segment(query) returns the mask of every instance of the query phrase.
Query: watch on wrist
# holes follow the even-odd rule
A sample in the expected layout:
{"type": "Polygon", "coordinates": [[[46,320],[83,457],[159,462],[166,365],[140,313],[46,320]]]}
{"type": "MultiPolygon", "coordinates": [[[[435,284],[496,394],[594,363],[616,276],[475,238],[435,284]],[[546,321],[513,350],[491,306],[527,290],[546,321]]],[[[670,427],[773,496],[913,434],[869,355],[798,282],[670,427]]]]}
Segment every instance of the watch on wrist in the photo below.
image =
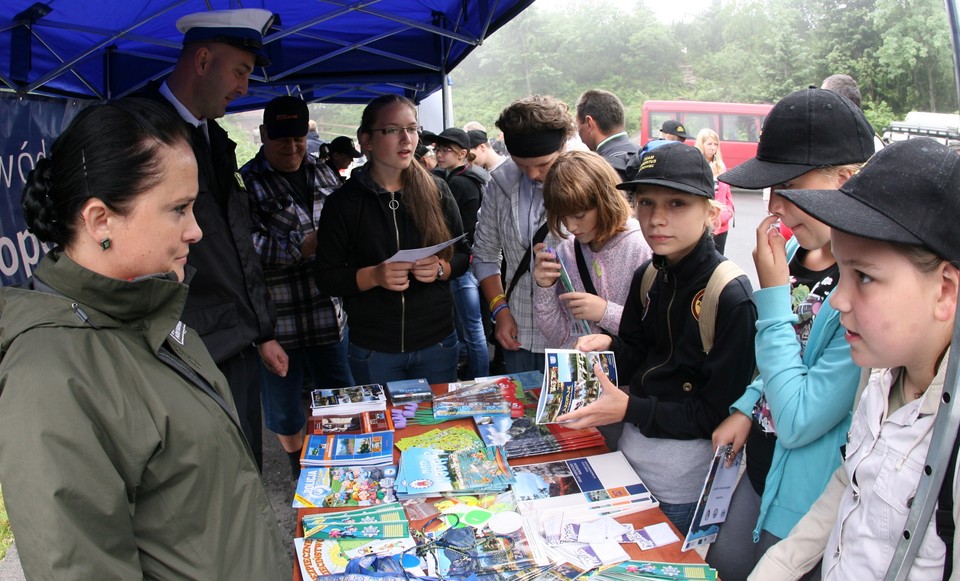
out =
{"type": "Polygon", "coordinates": [[[441,280],[443,278],[444,274],[444,270],[443,265],[441,261],[438,261],[438,265],[437,280],[441,280]]]}

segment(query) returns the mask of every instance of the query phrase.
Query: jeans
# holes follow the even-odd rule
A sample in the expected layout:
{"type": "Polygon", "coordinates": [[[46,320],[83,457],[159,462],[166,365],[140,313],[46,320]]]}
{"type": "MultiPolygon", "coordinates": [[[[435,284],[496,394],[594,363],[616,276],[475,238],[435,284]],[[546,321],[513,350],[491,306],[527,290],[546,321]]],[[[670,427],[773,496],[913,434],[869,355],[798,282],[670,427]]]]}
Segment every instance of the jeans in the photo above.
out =
{"type": "Polygon", "coordinates": [[[301,400],[305,374],[308,374],[313,388],[345,387],[355,385],[353,375],[347,361],[348,331],[345,327],[342,340],[336,344],[290,349],[286,351],[289,358],[289,367],[286,377],[277,376],[266,369],[261,362],[261,394],[265,424],[269,430],[280,435],[292,435],[298,433],[307,422],[301,400]]]}
{"type": "Polygon", "coordinates": [[[375,351],[351,343],[347,352],[355,380],[360,384],[384,383],[397,380],[426,378],[430,384],[455,382],[459,353],[459,344],[455,330],[441,341],[418,351],[395,353],[375,351]]]}
{"type": "Polygon", "coordinates": [[[454,298],[457,332],[467,349],[468,373],[467,379],[489,376],[489,352],[482,320],[479,290],[477,280],[469,269],[464,275],[449,282],[454,298]]]}
{"type": "Polygon", "coordinates": [[[690,528],[697,505],[697,502],[680,504],[673,504],[661,502],[659,507],[662,511],[680,532],[681,536],[685,536],[690,528]]]}
{"type": "Polygon", "coordinates": [[[522,349],[517,351],[503,349],[503,355],[506,373],[517,373],[527,371],[536,370],[543,371],[545,367],[545,358],[544,353],[537,353],[522,349]]]}

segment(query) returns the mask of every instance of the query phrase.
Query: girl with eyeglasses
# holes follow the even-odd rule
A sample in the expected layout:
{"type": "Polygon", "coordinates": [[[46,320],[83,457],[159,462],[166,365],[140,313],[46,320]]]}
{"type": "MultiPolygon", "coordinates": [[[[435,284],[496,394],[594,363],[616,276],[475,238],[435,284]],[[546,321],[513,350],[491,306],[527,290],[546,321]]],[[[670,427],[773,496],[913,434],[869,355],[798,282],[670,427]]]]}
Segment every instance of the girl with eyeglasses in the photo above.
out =
{"type": "Polygon", "coordinates": [[[415,104],[402,96],[384,95],[372,101],[365,107],[357,134],[360,147],[368,160],[327,202],[318,226],[317,277],[320,290],[330,295],[343,297],[350,323],[349,361],[356,381],[362,384],[421,378],[433,383],[455,382],[459,348],[454,325],[453,300],[449,280],[465,273],[469,262],[469,247],[464,239],[425,258],[410,262],[389,260],[396,252],[436,245],[461,235],[463,228],[457,205],[446,184],[416,163],[414,156],[420,136],[415,104]]]}

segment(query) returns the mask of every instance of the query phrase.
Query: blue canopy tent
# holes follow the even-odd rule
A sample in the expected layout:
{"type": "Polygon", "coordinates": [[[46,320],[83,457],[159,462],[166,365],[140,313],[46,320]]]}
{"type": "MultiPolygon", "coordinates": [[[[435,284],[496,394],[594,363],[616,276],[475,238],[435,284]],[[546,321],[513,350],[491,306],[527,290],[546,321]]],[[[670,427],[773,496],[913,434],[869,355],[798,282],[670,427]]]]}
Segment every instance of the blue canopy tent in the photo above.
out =
{"type": "Polygon", "coordinates": [[[0,2],[0,285],[25,282],[47,248],[26,230],[19,206],[22,187],[38,159],[47,155],[53,140],[87,102],[121,98],[170,73],[181,49],[182,37],[174,23],[186,14],[215,9],[264,8],[278,17],[264,38],[272,65],[254,70],[247,95],[231,102],[229,113],[259,109],[277,95],[297,95],[316,103],[364,103],[382,94],[401,94],[418,103],[445,84],[446,75],[488,36],[534,2],[528,0],[247,0],[16,0],[0,2]]]}
{"type": "Polygon", "coordinates": [[[269,99],[282,94],[302,95],[308,102],[363,103],[383,93],[400,93],[418,102],[442,86],[446,74],[487,37],[531,4],[534,0],[251,0],[77,0],[6,0],[0,10],[0,92],[86,99],[112,99],[126,96],[152,81],[167,76],[180,50],[182,36],[174,26],[178,17],[210,9],[261,8],[275,12],[277,20],[264,38],[273,65],[255,70],[248,95],[231,103],[230,112],[261,108],[269,99]]]}

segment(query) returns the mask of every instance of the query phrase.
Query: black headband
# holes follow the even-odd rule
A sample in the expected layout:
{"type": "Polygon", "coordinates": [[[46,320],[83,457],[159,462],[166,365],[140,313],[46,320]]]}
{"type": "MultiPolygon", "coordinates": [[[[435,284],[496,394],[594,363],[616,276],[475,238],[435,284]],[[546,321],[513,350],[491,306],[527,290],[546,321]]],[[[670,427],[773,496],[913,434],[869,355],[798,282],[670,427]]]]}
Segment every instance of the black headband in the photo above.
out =
{"type": "Polygon", "coordinates": [[[504,141],[507,149],[511,156],[523,158],[533,158],[548,155],[560,151],[565,141],[566,133],[565,129],[555,129],[531,132],[515,133],[504,133],[504,141]]]}

